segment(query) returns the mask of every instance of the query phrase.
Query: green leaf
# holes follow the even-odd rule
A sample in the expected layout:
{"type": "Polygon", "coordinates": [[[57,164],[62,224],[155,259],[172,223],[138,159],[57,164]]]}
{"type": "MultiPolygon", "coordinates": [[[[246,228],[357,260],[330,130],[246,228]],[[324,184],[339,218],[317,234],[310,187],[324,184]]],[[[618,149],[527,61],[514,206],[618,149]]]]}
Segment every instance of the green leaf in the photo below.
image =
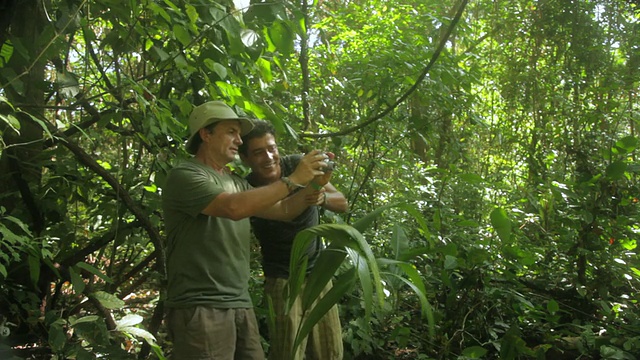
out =
{"type": "Polygon", "coordinates": [[[478,227],[479,225],[479,223],[473,220],[463,220],[456,223],[455,224],[456,226],[463,227],[478,227]]]}
{"type": "Polygon", "coordinates": [[[278,51],[286,57],[288,57],[294,50],[294,35],[289,24],[283,21],[276,21],[269,27],[267,31],[269,38],[278,51]]]}
{"type": "Polygon", "coordinates": [[[124,308],[125,302],[114,295],[103,291],[98,291],[90,295],[102,304],[105,308],[113,310],[124,308]]]}
{"type": "Polygon", "coordinates": [[[420,232],[429,242],[433,246],[435,245],[431,238],[431,234],[428,227],[427,222],[423,215],[423,213],[415,204],[401,203],[396,206],[405,211],[412,216],[414,220],[418,223],[420,232]]]}
{"type": "Polygon", "coordinates": [[[173,26],[173,34],[174,32],[176,38],[183,46],[187,47],[191,44],[192,40],[192,37],[188,29],[187,30],[184,26],[178,25],[177,24],[173,26]]]}
{"type": "Polygon", "coordinates": [[[186,13],[189,19],[190,23],[195,24],[197,19],[198,19],[198,13],[196,9],[193,5],[187,3],[187,4],[184,5],[186,10],[186,13]]]}
{"type": "Polygon", "coordinates": [[[156,193],[158,189],[158,187],[154,184],[149,185],[151,186],[144,186],[144,189],[149,192],[154,193],[156,193]]]}
{"type": "Polygon", "coordinates": [[[483,356],[487,353],[487,350],[480,346],[473,346],[465,348],[462,352],[462,355],[465,357],[475,359],[481,358],[483,356]]]}
{"type": "Polygon", "coordinates": [[[393,227],[393,231],[391,239],[391,245],[393,250],[393,254],[396,259],[400,259],[404,252],[409,246],[409,240],[405,233],[403,228],[397,222],[393,227]]]}
{"type": "Polygon", "coordinates": [[[5,40],[5,41],[0,48],[0,68],[6,66],[8,63],[13,54],[14,47],[13,46],[11,40],[5,40]]]}
{"type": "Polygon", "coordinates": [[[116,330],[132,335],[136,337],[142,338],[146,341],[150,343],[155,343],[156,339],[155,338],[151,333],[146,330],[140,328],[134,327],[123,327],[116,330]]]}
{"type": "Polygon", "coordinates": [[[458,266],[458,262],[457,257],[448,255],[445,256],[444,267],[445,269],[450,270],[456,269],[458,266]]]}
{"type": "Polygon", "coordinates": [[[375,220],[385,211],[390,208],[397,206],[397,204],[389,204],[384,206],[376,208],[375,210],[367,214],[351,225],[355,228],[355,229],[363,233],[364,232],[371,227],[375,220]]]}
{"type": "Polygon", "coordinates": [[[632,136],[627,136],[617,141],[615,144],[616,147],[622,150],[626,153],[629,153],[635,150],[638,146],[638,139],[632,136]]]}
{"type": "Polygon", "coordinates": [[[113,282],[108,276],[104,274],[98,269],[86,263],[81,262],[76,264],[77,267],[85,270],[99,277],[103,280],[108,283],[112,283],[113,282]]]}
{"type": "Polygon", "coordinates": [[[554,300],[552,299],[548,301],[547,306],[547,311],[551,314],[553,315],[554,314],[558,311],[559,311],[559,304],[554,300]]]}
{"type": "Polygon", "coordinates": [[[331,244],[322,251],[316,260],[314,267],[308,277],[301,300],[303,309],[309,309],[312,303],[319,295],[329,281],[334,275],[346,257],[347,253],[344,249],[331,244]]]}
{"type": "Polygon", "coordinates": [[[117,327],[116,325],[116,330],[121,330],[122,328],[131,327],[139,324],[143,322],[143,317],[139,315],[133,314],[128,314],[121,319],[117,321],[116,320],[117,327]]]}
{"type": "Polygon", "coordinates": [[[226,79],[228,75],[227,68],[221,64],[216,62],[214,62],[213,67],[213,69],[220,78],[221,79],[226,79]]]}
{"type": "Polygon", "coordinates": [[[313,308],[303,322],[300,327],[294,341],[294,345],[292,351],[292,355],[295,354],[296,350],[300,345],[301,341],[308,335],[311,330],[330,309],[341,300],[346,293],[351,290],[355,283],[356,275],[355,277],[356,268],[351,268],[351,269],[342,274],[337,278],[332,287],[323,297],[319,299],[313,308]]]}
{"type": "Polygon", "coordinates": [[[624,175],[627,169],[627,162],[623,161],[615,161],[607,166],[606,171],[606,176],[613,180],[617,180],[621,179],[624,175]]]}
{"type": "Polygon", "coordinates": [[[501,240],[505,242],[509,242],[511,235],[511,222],[509,219],[505,210],[501,208],[495,208],[490,215],[491,223],[493,227],[496,231],[501,240]]]}
{"type": "Polygon", "coordinates": [[[6,124],[15,132],[19,135],[20,133],[20,129],[21,125],[19,121],[16,117],[11,114],[7,114],[7,115],[0,114],[0,120],[1,120],[6,124]]]}
{"type": "Polygon", "coordinates": [[[66,335],[61,325],[57,324],[54,324],[49,327],[49,334],[48,341],[54,351],[59,352],[63,349],[66,343],[67,339],[66,335]]]}
{"type": "Polygon", "coordinates": [[[61,95],[65,98],[69,99],[74,97],[81,92],[79,81],[77,76],[73,73],[66,71],[58,72],[56,78],[56,84],[58,88],[61,95]]]}
{"type": "Polygon", "coordinates": [[[86,285],[81,276],[76,270],[74,266],[73,266],[69,268],[71,283],[77,295],[78,294],[82,294],[84,290],[86,285]]]}
{"type": "Polygon", "coordinates": [[[426,289],[422,277],[414,265],[406,262],[387,259],[378,259],[379,264],[396,266],[402,270],[407,275],[408,279],[393,273],[388,273],[388,275],[396,277],[409,286],[414,292],[420,301],[422,318],[427,318],[429,334],[432,340],[435,338],[435,323],[432,305],[428,302],[426,289]]]}
{"type": "Polygon", "coordinates": [[[465,181],[472,184],[479,184],[484,182],[484,179],[480,176],[476,174],[470,173],[460,174],[460,178],[465,181]]]}
{"type": "MultiPolygon", "coordinates": [[[[365,318],[370,318],[373,310],[373,288],[369,271],[369,266],[366,260],[361,257],[358,252],[353,249],[347,247],[346,250],[350,257],[353,264],[354,264],[359,281],[360,280],[365,308],[365,318]]],[[[382,285],[378,290],[379,294],[383,294],[382,285]]],[[[376,261],[373,265],[377,265],[376,261]]],[[[381,301],[380,305],[382,305],[381,301]]]]}
{"type": "Polygon", "coordinates": [[[96,315],[88,315],[90,316],[85,316],[74,320],[72,316],[69,319],[69,323],[72,327],[73,326],[77,324],[94,322],[99,321],[100,317],[96,315]]]}

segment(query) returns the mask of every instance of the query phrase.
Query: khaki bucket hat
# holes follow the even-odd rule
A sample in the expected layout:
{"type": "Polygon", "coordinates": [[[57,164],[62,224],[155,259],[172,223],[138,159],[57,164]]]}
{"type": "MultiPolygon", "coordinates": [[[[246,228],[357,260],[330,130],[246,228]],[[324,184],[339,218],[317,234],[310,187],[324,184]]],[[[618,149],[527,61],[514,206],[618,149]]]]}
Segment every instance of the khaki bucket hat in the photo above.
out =
{"type": "Polygon", "coordinates": [[[243,136],[249,132],[254,126],[251,120],[247,118],[238,116],[228,105],[221,101],[209,101],[194,108],[189,118],[188,126],[190,134],[186,144],[187,151],[191,152],[191,144],[196,134],[200,129],[217,122],[227,120],[237,120],[240,122],[241,130],[241,136],[243,136]]]}

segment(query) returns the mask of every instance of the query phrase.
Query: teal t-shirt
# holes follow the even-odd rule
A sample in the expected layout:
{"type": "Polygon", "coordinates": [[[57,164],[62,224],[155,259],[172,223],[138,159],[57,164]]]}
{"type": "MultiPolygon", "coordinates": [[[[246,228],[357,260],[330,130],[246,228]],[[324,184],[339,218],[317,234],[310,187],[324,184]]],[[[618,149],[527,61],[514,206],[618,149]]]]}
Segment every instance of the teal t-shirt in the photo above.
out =
{"type": "Polygon", "coordinates": [[[168,285],[166,307],[186,307],[196,305],[208,305],[219,308],[247,308],[252,307],[248,286],[250,259],[250,222],[248,218],[237,221],[204,215],[200,212],[218,195],[224,192],[235,193],[247,190],[251,188],[247,181],[235,174],[221,174],[192,158],[179,164],[169,171],[162,193],[162,202],[167,240],[166,247],[168,285]]]}

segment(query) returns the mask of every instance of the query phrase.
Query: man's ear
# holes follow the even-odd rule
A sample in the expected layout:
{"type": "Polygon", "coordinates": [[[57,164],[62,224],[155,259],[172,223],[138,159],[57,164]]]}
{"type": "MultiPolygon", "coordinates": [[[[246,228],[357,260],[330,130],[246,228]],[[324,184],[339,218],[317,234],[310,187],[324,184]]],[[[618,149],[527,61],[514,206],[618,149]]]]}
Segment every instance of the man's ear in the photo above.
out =
{"type": "Polygon", "coordinates": [[[204,142],[207,136],[211,134],[211,133],[205,126],[198,131],[199,135],[203,142],[204,142]]]}

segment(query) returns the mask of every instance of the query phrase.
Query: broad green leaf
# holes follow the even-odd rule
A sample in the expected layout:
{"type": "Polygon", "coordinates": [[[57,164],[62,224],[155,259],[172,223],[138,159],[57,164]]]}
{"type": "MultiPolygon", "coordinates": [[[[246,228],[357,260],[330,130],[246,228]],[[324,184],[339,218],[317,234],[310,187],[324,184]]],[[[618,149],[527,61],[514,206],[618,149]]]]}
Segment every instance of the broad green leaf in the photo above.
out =
{"type": "Polygon", "coordinates": [[[240,37],[244,46],[248,48],[252,48],[256,46],[256,44],[259,44],[258,39],[259,41],[259,34],[254,31],[250,29],[243,29],[240,37]]]}
{"type": "Polygon", "coordinates": [[[624,175],[627,169],[627,163],[624,161],[616,161],[607,166],[606,171],[606,176],[613,180],[618,180],[624,177],[624,175]]]}
{"type": "Polygon", "coordinates": [[[173,34],[174,32],[176,38],[183,46],[188,47],[191,43],[193,39],[188,29],[187,29],[183,26],[177,24],[173,26],[173,34]]]}
{"type": "Polygon", "coordinates": [[[48,337],[48,341],[52,349],[58,352],[62,351],[67,341],[67,337],[61,325],[56,324],[51,325],[48,330],[49,335],[48,337]]]}
{"type": "Polygon", "coordinates": [[[120,309],[124,307],[125,302],[114,295],[103,291],[98,291],[90,295],[100,302],[105,308],[112,310],[120,309]]]}
{"type": "Polygon", "coordinates": [[[458,261],[457,257],[448,255],[446,255],[445,258],[444,264],[444,268],[448,270],[452,270],[458,268],[458,261]]]}
{"type": "Polygon", "coordinates": [[[74,97],[81,92],[80,85],[78,80],[78,76],[73,73],[66,71],[62,72],[57,72],[56,81],[56,85],[58,86],[59,92],[62,96],[68,99],[74,98],[74,97]]]}
{"type": "Polygon", "coordinates": [[[228,75],[227,68],[221,64],[216,62],[214,62],[213,67],[213,69],[220,78],[221,79],[226,79],[228,75]]]}
{"type": "Polygon", "coordinates": [[[199,18],[198,13],[195,7],[192,5],[188,3],[187,3],[183,6],[185,6],[187,16],[188,16],[190,23],[195,24],[197,19],[199,18]]]}
{"type": "Polygon", "coordinates": [[[256,65],[257,65],[260,72],[260,74],[265,82],[270,83],[273,79],[273,74],[271,68],[271,63],[263,58],[259,58],[258,60],[257,58],[256,65]]]}
{"type": "Polygon", "coordinates": [[[553,315],[554,314],[558,311],[559,311],[559,304],[554,300],[552,299],[548,301],[547,306],[547,311],[551,314],[553,315]]]}
{"type": "Polygon", "coordinates": [[[476,174],[470,173],[460,174],[460,178],[465,181],[472,184],[479,184],[484,182],[484,179],[480,176],[476,174]]]}
{"type": "Polygon", "coordinates": [[[128,314],[122,318],[121,319],[116,321],[117,327],[116,325],[116,330],[122,330],[122,328],[131,327],[140,324],[144,320],[142,316],[134,314],[128,314]]]}
{"type": "Polygon", "coordinates": [[[117,330],[143,339],[150,343],[154,343],[156,340],[154,336],[149,332],[146,330],[140,328],[134,327],[121,327],[116,329],[117,330]]]}
{"type": "Polygon", "coordinates": [[[167,13],[165,9],[160,6],[154,2],[152,1],[147,4],[148,9],[150,9],[154,14],[159,16],[164,20],[169,23],[171,23],[171,16],[167,13]]]}
{"type": "Polygon", "coordinates": [[[509,219],[505,210],[501,208],[495,208],[490,215],[491,223],[493,227],[496,231],[501,240],[505,242],[509,242],[511,235],[511,222],[509,219]]]}
{"type": "Polygon", "coordinates": [[[616,147],[624,151],[624,153],[629,153],[633,151],[638,147],[638,143],[639,143],[638,139],[632,136],[628,136],[621,139],[616,142],[616,147]]]}
{"type": "Polygon", "coordinates": [[[289,24],[283,21],[276,21],[267,29],[268,36],[278,52],[282,54],[286,57],[293,53],[294,49],[293,43],[294,39],[293,32],[289,24]]]}
{"type": "Polygon", "coordinates": [[[456,226],[465,227],[478,227],[479,225],[479,223],[473,220],[463,220],[461,221],[460,221],[455,224],[456,226]]]}
{"type": "Polygon", "coordinates": [[[480,346],[473,346],[465,348],[462,352],[462,355],[465,357],[474,359],[478,359],[484,356],[487,352],[487,350],[480,346]]]}
{"type": "Polygon", "coordinates": [[[82,278],[80,274],[76,271],[74,266],[73,266],[69,268],[70,276],[71,283],[76,294],[82,294],[84,290],[86,285],[82,278]]]}

